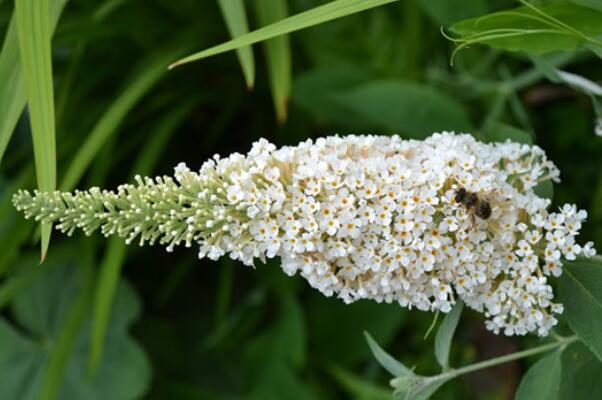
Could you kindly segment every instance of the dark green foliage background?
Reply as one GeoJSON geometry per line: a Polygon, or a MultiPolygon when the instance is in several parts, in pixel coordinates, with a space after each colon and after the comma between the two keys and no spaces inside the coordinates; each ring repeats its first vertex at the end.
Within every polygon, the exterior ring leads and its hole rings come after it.
{"type": "MultiPolygon", "coordinates": [[[[214,153],[247,152],[251,143],[262,136],[279,146],[334,133],[396,133],[409,138],[423,138],[436,129],[469,131],[482,139],[497,137],[500,122],[528,132],[562,171],[563,184],[555,186],[554,204],[575,203],[591,214],[581,238],[602,244],[602,138],[594,135],[595,112],[588,97],[562,85],[549,82],[541,73],[527,85],[513,86],[525,74],[538,73],[528,56],[476,45],[458,54],[453,68],[449,64],[453,44],[440,35],[440,28],[459,20],[518,5],[511,1],[459,0],[405,0],[292,34],[293,85],[287,122],[276,122],[261,46],[254,46],[257,65],[256,88],[248,92],[234,52],[217,56],[167,72],[136,104],[103,147],[77,187],[114,187],[129,180],[138,155],[147,151],[157,157],[152,174],[169,174],[180,160],[195,168],[214,153]],[[189,107],[182,121],[170,129],[164,142],[152,140],[159,126],[184,107],[189,107]]],[[[368,330],[383,348],[423,374],[439,373],[433,351],[433,335],[423,339],[434,315],[366,301],[347,306],[334,298],[325,298],[299,278],[285,277],[276,261],[251,269],[225,259],[220,262],[198,261],[195,250],[182,248],[169,255],[162,249],[129,247],[122,274],[140,298],[140,314],[130,327],[130,334],[147,353],[150,372],[131,375],[147,388],[145,399],[389,399],[388,377],[372,358],[362,332],[368,330]]],[[[61,18],[53,42],[59,183],[74,155],[101,116],[154,57],[176,51],[192,52],[229,39],[216,2],[192,0],[129,0],[117,1],[71,0],[61,18]],[[108,11],[103,19],[94,16],[105,6],[108,11]]],[[[22,118],[0,167],[0,203],[5,204],[0,222],[0,272],[7,283],[38,252],[34,223],[24,221],[5,205],[17,187],[34,188],[32,149],[27,118],[22,118]]],[[[457,366],[538,344],[536,337],[517,339],[494,336],[484,330],[483,316],[465,311],[456,334],[450,361],[457,366]]],[[[510,399],[532,360],[505,365],[449,382],[433,398],[437,399],[510,399]]],[[[97,235],[85,242],[53,234],[49,256],[55,263],[90,260],[91,274],[98,269],[107,243],[97,235]]],[[[570,54],[551,54],[550,59],[565,70],[602,81],[600,58],[581,50],[570,54]]],[[[33,334],[20,322],[19,308],[0,300],[4,320],[22,334],[52,346],[53,335],[33,334]]],[[[47,273],[36,273],[17,290],[21,292],[44,286],[47,273]]],[[[316,0],[289,0],[291,15],[323,3],[316,0]]],[[[0,343],[0,386],[15,364],[1,361],[9,342],[0,343]]],[[[0,26],[5,32],[14,5],[0,1],[0,26]]],[[[130,366],[114,363],[109,368],[128,371],[130,366]]],[[[91,314],[91,302],[84,302],[86,316],[91,314]]],[[[82,338],[89,333],[89,324],[83,323],[82,338]]],[[[117,379],[104,385],[128,384],[117,379]]],[[[70,400],[69,391],[62,390],[61,397],[70,400]]]]}

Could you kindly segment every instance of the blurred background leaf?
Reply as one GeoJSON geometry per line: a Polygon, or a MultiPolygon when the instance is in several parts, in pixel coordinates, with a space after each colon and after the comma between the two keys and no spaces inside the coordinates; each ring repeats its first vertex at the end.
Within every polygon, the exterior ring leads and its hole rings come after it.
{"type": "MultiPolygon", "coordinates": [[[[12,315],[19,327],[11,326],[4,318],[0,322],[0,329],[4,351],[0,352],[0,367],[4,366],[3,383],[0,387],[0,397],[8,399],[75,399],[138,398],[146,389],[150,376],[148,362],[143,351],[127,334],[129,326],[140,315],[140,302],[130,287],[122,282],[118,291],[114,315],[111,321],[106,353],[101,363],[99,374],[92,380],[86,376],[87,349],[89,344],[85,311],[89,304],[90,291],[89,284],[90,278],[84,275],[90,273],[90,255],[77,254],[71,246],[55,250],[45,263],[45,267],[32,283],[12,300],[12,315]]],[[[27,256],[23,268],[33,269],[38,263],[35,257],[27,256]]]]}
{"type": "MultiPolygon", "coordinates": [[[[53,0],[50,24],[61,15],[52,44],[53,79],[56,96],[57,158],[59,185],[65,188],[105,187],[111,189],[139,174],[172,174],[174,165],[184,160],[194,170],[215,153],[246,152],[259,136],[280,146],[331,134],[399,134],[406,138],[422,138],[436,130],[462,130],[488,141],[512,140],[540,145],[562,171],[562,185],[543,184],[540,193],[553,198],[553,207],[568,201],[590,212],[581,239],[602,242],[602,140],[594,135],[595,108],[589,95],[563,81],[555,81],[546,69],[534,64],[528,47],[557,48],[563,41],[542,37],[519,52],[505,51],[506,45],[472,46],[448,65],[455,45],[440,34],[440,30],[462,20],[518,7],[516,1],[498,0],[371,2],[360,1],[288,0],[286,15],[296,16],[316,7],[327,7],[309,14],[310,19],[265,28],[257,12],[258,0],[244,1],[249,32],[234,35],[218,2],[147,0],[70,0],[53,0]],[[215,57],[167,73],[166,64],[191,51],[238,38],[231,49],[241,49],[258,40],[257,29],[269,35],[308,26],[288,38],[290,91],[286,122],[279,122],[274,114],[274,92],[269,57],[256,57],[254,91],[249,91],[241,76],[241,62],[232,54],[215,57]]],[[[0,165],[0,344],[0,372],[0,399],[28,398],[8,392],[27,374],[30,390],[68,400],[87,398],[209,399],[381,399],[389,389],[390,375],[376,362],[362,334],[365,329],[387,351],[423,377],[441,371],[434,353],[434,335],[424,339],[433,315],[392,305],[365,301],[348,305],[312,290],[302,278],[284,276],[277,261],[247,269],[232,261],[198,261],[195,249],[178,249],[169,255],[161,248],[124,247],[120,241],[103,241],[99,234],[83,240],[54,235],[47,262],[39,267],[31,254],[36,245],[35,223],[21,219],[10,204],[15,190],[36,187],[29,119],[25,109],[25,84],[20,67],[13,2],[0,2],[0,25],[4,43],[0,61],[0,150],[7,146],[0,165]],[[15,307],[21,296],[32,298],[29,315],[15,307]]],[[[528,360],[454,380],[438,388],[435,399],[512,399],[520,378],[536,360],[528,360]]],[[[533,345],[537,338],[501,338],[484,330],[482,316],[466,309],[449,354],[454,366],[465,365],[502,352],[533,345]]],[[[564,351],[560,398],[585,398],[588,385],[595,391],[600,364],[588,348],[572,346],[564,351]],[[563,366],[571,361],[575,374],[563,366]]],[[[598,86],[602,80],[600,60],[591,50],[546,53],[544,60],[553,69],[581,77],[598,86]]],[[[577,8],[591,14],[577,22],[585,23],[598,13],[594,2],[575,1],[559,8],[577,8]]],[[[537,6],[549,11],[556,2],[538,1],[537,6]]],[[[498,16],[483,19],[498,24],[498,16]]]]}

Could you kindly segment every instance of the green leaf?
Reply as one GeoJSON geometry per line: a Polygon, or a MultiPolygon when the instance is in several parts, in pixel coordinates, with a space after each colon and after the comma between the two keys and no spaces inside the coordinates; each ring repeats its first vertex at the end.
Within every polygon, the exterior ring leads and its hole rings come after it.
{"type": "Polygon", "coordinates": [[[10,269],[16,270],[14,261],[18,256],[21,245],[30,237],[32,224],[23,220],[12,204],[11,198],[17,190],[29,184],[33,181],[33,166],[32,165],[22,170],[20,174],[11,181],[7,182],[0,181],[0,188],[3,190],[0,198],[0,243],[2,243],[2,250],[0,253],[0,277],[4,276],[10,269]]]}
{"type": "Polygon", "coordinates": [[[563,349],[561,348],[543,357],[528,370],[522,380],[515,396],[515,400],[553,400],[558,399],[562,366],[562,355],[563,349]]]}
{"type": "Polygon", "coordinates": [[[211,48],[193,54],[177,61],[169,66],[172,68],[187,63],[256,43],[282,35],[306,28],[369,9],[393,2],[398,0],[336,0],[295,15],[270,25],[241,36],[229,41],[211,48]]]}
{"type": "Polygon", "coordinates": [[[460,20],[483,15],[487,13],[488,9],[487,0],[419,0],[418,3],[429,15],[432,18],[439,24],[448,25],[460,20]]]}
{"type": "MultiPolygon", "coordinates": [[[[12,18],[9,25],[0,54],[0,94],[0,163],[3,158],[3,156],[27,101],[27,96],[22,66],[20,58],[16,24],[15,18],[12,18]]],[[[55,0],[51,2],[50,13],[50,28],[53,33],[64,7],[68,0],[55,0]]]]}
{"type": "Polygon", "coordinates": [[[304,400],[316,398],[315,396],[303,382],[290,366],[283,360],[276,358],[272,358],[258,367],[258,376],[253,382],[252,394],[249,396],[251,400],[278,400],[282,399],[293,400],[304,400]]]}
{"type": "Polygon", "coordinates": [[[581,6],[586,7],[592,8],[599,11],[602,11],[602,0],[569,0],[570,2],[581,6]]]}
{"type": "Polygon", "coordinates": [[[560,300],[565,306],[564,314],[571,328],[578,336],[592,351],[602,361],[602,324],[602,263],[593,259],[580,259],[576,261],[565,263],[564,272],[560,280],[560,300]]]}
{"type": "MultiPolygon", "coordinates": [[[[110,328],[105,351],[97,376],[91,379],[86,376],[86,365],[89,343],[87,311],[91,292],[89,288],[90,276],[83,272],[87,267],[81,262],[90,254],[80,247],[58,248],[50,254],[42,271],[32,285],[20,293],[13,301],[13,315],[19,326],[18,331],[0,317],[0,371],[3,383],[0,387],[0,399],[22,399],[57,398],[62,400],[79,399],[93,400],[110,399],[139,399],[147,388],[150,373],[147,359],[143,351],[127,334],[128,328],[138,316],[140,311],[139,301],[130,287],[123,282],[119,285],[110,324],[110,328]]],[[[37,260],[33,257],[29,257],[30,268],[37,267],[37,260]]]]}
{"type": "Polygon", "coordinates": [[[247,347],[247,353],[246,355],[249,360],[259,360],[276,359],[285,361],[295,367],[302,367],[305,363],[306,351],[306,329],[303,311],[295,298],[291,296],[286,296],[281,299],[281,312],[280,317],[273,326],[267,329],[265,333],[255,338],[247,347]]]}
{"type": "Polygon", "coordinates": [[[334,377],[342,387],[345,390],[355,399],[360,400],[391,400],[391,393],[389,389],[383,388],[340,367],[335,367],[330,370],[334,377]]]}
{"type": "Polygon", "coordinates": [[[367,123],[363,117],[350,114],[348,107],[338,103],[335,96],[339,91],[347,90],[365,83],[371,79],[370,75],[362,69],[349,65],[344,65],[333,67],[318,67],[304,73],[295,75],[292,93],[292,102],[305,110],[320,122],[334,123],[342,128],[352,130],[368,130],[373,124],[367,123]]]}
{"type": "Polygon", "coordinates": [[[349,110],[394,133],[399,133],[412,138],[424,138],[435,132],[447,131],[468,132],[472,131],[472,125],[465,110],[461,104],[451,97],[433,88],[418,83],[395,80],[383,80],[381,81],[373,81],[355,88],[337,93],[336,98],[339,104],[346,106],[349,110]]]}
{"type": "Polygon", "coordinates": [[[523,51],[534,54],[541,54],[564,50],[574,50],[589,41],[597,42],[595,37],[602,34],[602,13],[570,4],[551,4],[543,6],[538,6],[536,11],[532,6],[497,12],[480,17],[462,21],[455,24],[451,27],[451,31],[460,37],[456,38],[461,48],[473,43],[486,44],[495,47],[513,51],[523,51]]]}
{"type": "Polygon", "coordinates": [[[523,130],[510,125],[495,121],[492,121],[487,124],[484,130],[485,139],[489,142],[505,142],[506,140],[510,140],[514,142],[523,143],[533,145],[533,139],[531,134],[523,130]]]}
{"type": "MultiPolygon", "coordinates": [[[[15,16],[21,61],[25,81],[35,161],[37,181],[39,190],[49,192],[56,189],[56,152],[55,129],[54,100],[51,46],[52,31],[50,25],[50,0],[15,0],[15,16]]],[[[41,259],[44,260],[49,244],[52,225],[43,223],[41,229],[41,259]]]]}
{"type": "Polygon", "coordinates": [[[555,83],[564,83],[585,94],[596,96],[602,96],[602,86],[584,77],[555,68],[549,61],[542,57],[536,56],[530,56],[535,66],[551,81],[555,83]]]}
{"type": "Polygon", "coordinates": [[[112,237],[109,241],[103,258],[99,268],[100,272],[99,279],[95,290],[93,315],[91,335],[91,342],[88,369],[91,375],[95,374],[102,358],[104,344],[114,297],[127,250],[127,246],[124,244],[122,239],[117,237],[112,237]]]}
{"type": "Polygon", "coordinates": [[[550,180],[545,180],[537,185],[533,190],[536,195],[542,198],[547,198],[545,199],[553,200],[554,196],[554,185],[552,181],[550,180]]]}
{"type": "MultiPolygon", "coordinates": [[[[270,79],[270,85],[275,108],[278,121],[285,122],[287,115],[287,108],[291,90],[292,68],[290,42],[288,35],[282,35],[265,41],[264,45],[266,56],[266,62],[270,79]]],[[[272,23],[285,19],[289,14],[288,9],[287,0],[256,0],[254,2],[258,20],[261,25],[267,26],[272,23]]]]}
{"type": "Polygon", "coordinates": [[[381,348],[368,332],[364,332],[365,338],[369,346],[372,353],[381,366],[386,370],[392,375],[396,377],[410,375],[408,376],[413,376],[412,371],[381,348]]]}
{"type": "Polygon", "coordinates": [[[563,352],[562,363],[562,375],[560,379],[560,387],[559,400],[588,400],[592,399],[592,394],[602,393],[602,381],[600,378],[602,375],[602,364],[594,354],[590,351],[582,343],[578,342],[570,346],[563,352]]]}
{"type": "Polygon", "coordinates": [[[356,302],[348,305],[341,302],[334,302],[323,296],[312,296],[309,301],[308,310],[320,310],[320,313],[314,312],[308,314],[308,331],[313,332],[309,338],[311,347],[322,364],[335,363],[339,365],[353,365],[373,358],[370,349],[367,345],[363,331],[369,331],[374,338],[383,346],[388,346],[394,339],[408,314],[396,304],[378,304],[374,302],[356,302]],[[339,334],[346,331],[345,335],[339,334]]]}
{"type": "Polygon", "coordinates": [[[24,289],[31,285],[32,282],[36,279],[38,275],[43,269],[29,260],[25,263],[21,262],[19,266],[15,268],[17,272],[15,275],[9,277],[0,287],[0,311],[19,293],[24,289]]]}
{"type": "MultiPolygon", "coordinates": [[[[235,38],[248,33],[248,26],[244,0],[217,0],[231,37],[235,38]]],[[[246,83],[249,89],[253,88],[255,77],[255,68],[253,52],[251,46],[245,46],[237,49],[237,54],[246,83]]]]}
{"type": "Polygon", "coordinates": [[[451,379],[450,377],[447,378],[438,376],[432,377],[412,376],[414,377],[403,377],[392,380],[392,384],[395,388],[394,397],[395,400],[428,400],[440,387],[451,379]]]}
{"type": "Polygon", "coordinates": [[[168,60],[173,59],[174,54],[180,54],[181,50],[164,52],[159,55],[154,55],[147,59],[142,61],[140,65],[134,69],[132,79],[118,98],[114,100],[90,133],[73,158],[62,180],[60,187],[62,191],[68,191],[73,189],[109,137],[117,132],[119,126],[131,110],[140,100],[165,74],[168,60]]]}
{"type": "Polygon", "coordinates": [[[449,367],[449,356],[452,340],[462,312],[464,304],[461,300],[458,300],[453,308],[445,317],[439,329],[435,338],[435,354],[438,361],[443,370],[447,370],[449,367]]]}

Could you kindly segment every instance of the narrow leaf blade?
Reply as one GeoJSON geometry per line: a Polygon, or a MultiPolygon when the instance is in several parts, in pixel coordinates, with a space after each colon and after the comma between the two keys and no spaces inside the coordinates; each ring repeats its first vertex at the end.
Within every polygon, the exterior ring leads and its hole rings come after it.
{"type": "Polygon", "coordinates": [[[202,51],[193,54],[177,61],[170,66],[170,68],[197,60],[229,51],[299,30],[313,26],[359,12],[393,2],[398,0],[337,0],[295,15],[270,25],[251,32],[224,43],[202,51]]]}
{"type": "MultiPolygon", "coordinates": [[[[276,111],[277,118],[279,122],[285,122],[287,115],[287,107],[290,96],[292,77],[292,64],[291,57],[290,40],[288,35],[282,35],[265,41],[264,45],[272,95],[276,111]]],[[[287,0],[258,0],[255,2],[258,21],[263,25],[267,25],[285,19],[288,15],[288,11],[287,0]]]]}
{"type": "MultiPolygon", "coordinates": [[[[9,25],[0,54],[0,96],[0,163],[19,119],[26,105],[27,96],[22,66],[19,53],[16,23],[14,15],[9,25]]],[[[68,0],[54,0],[51,5],[50,10],[50,26],[53,33],[63,9],[68,0]]]]}
{"type": "Polygon", "coordinates": [[[445,317],[437,333],[435,340],[435,353],[437,360],[443,369],[445,370],[449,368],[449,356],[452,340],[460,318],[464,305],[462,301],[458,300],[453,308],[445,317]]]}
{"type": "Polygon", "coordinates": [[[138,102],[165,74],[168,61],[174,57],[174,52],[169,52],[143,61],[138,68],[134,78],[107,110],[95,126],[73,158],[60,185],[61,191],[68,191],[73,189],[109,137],[116,133],[117,129],[128,113],[138,102]]]}
{"type": "MultiPolygon", "coordinates": [[[[50,15],[50,0],[16,0],[15,5],[15,14],[20,53],[26,85],[35,161],[38,187],[41,191],[53,191],[56,187],[56,152],[53,81],[52,72],[50,15]]],[[[50,239],[51,225],[42,223],[41,236],[41,260],[45,258],[50,239]]]]}
{"type": "MultiPolygon", "coordinates": [[[[243,0],[218,0],[221,12],[223,16],[230,34],[232,38],[236,38],[249,32],[246,12],[243,0]]],[[[243,46],[236,50],[240,65],[248,88],[253,89],[255,77],[255,68],[253,52],[251,46],[243,46]]]]}
{"type": "Polygon", "coordinates": [[[385,351],[381,348],[368,332],[364,332],[365,337],[368,344],[374,356],[381,366],[386,370],[392,375],[396,377],[400,376],[409,375],[414,375],[408,368],[385,351]]]}

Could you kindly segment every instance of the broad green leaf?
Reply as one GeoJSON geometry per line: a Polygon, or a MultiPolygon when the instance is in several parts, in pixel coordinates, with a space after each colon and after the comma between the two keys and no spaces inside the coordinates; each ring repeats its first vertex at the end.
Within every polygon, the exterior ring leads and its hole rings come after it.
{"type": "Polygon", "coordinates": [[[584,46],[584,47],[588,49],[598,56],[600,58],[602,58],[602,47],[599,46],[594,44],[589,44],[589,43],[584,46]]]}
{"type": "Polygon", "coordinates": [[[486,14],[488,10],[487,0],[419,0],[418,3],[438,24],[449,25],[457,21],[486,14]]]}
{"type": "MultiPolygon", "coordinates": [[[[18,121],[26,105],[27,97],[25,82],[23,78],[23,72],[19,52],[19,48],[15,18],[13,17],[10,22],[0,54],[0,98],[0,163],[14,131],[18,121]]],[[[50,11],[50,29],[54,31],[62,11],[68,0],[55,0],[51,2],[50,11]]]]}
{"type": "Polygon", "coordinates": [[[161,53],[143,61],[138,67],[134,68],[133,78],[124,89],[119,97],[113,102],[94,127],[71,161],[60,186],[61,190],[68,191],[74,188],[95,157],[109,137],[116,133],[121,123],[130,111],[140,100],[165,74],[168,61],[174,57],[174,53],[181,53],[181,50],[161,53]]]}
{"type": "MultiPolygon", "coordinates": [[[[38,188],[42,191],[52,191],[56,189],[56,152],[55,129],[54,98],[52,64],[51,43],[52,31],[50,25],[50,0],[15,0],[15,17],[21,63],[23,67],[23,74],[26,85],[27,100],[34,152],[38,188]]],[[[41,227],[41,259],[44,260],[48,248],[52,225],[43,223],[41,227]]]]}
{"type": "Polygon", "coordinates": [[[31,265],[31,263],[27,263],[22,269],[20,265],[17,269],[17,273],[6,279],[0,287],[0,311],[19,293],[26,288],[35,280],[42,269],[37,265],[31,265]]]}
{"type": "Polygon", "coordinates": [[[488,123],[484,130],[484,136],[487,141],[492,142],[505,142],[506,140],[510,140],[514,142],[529,144],[533,144],[533,139],[531,134],[523,130],[510,125],[495,121],[488,123]]]}
{"type": "Polygon", "coordinates": [[[562,366],[562,349],[558,349],[542,358],[530,368],[524,376],[516,393],[515,400],[553,400],[558,399],[562,366]]]}
{"type": "Polygon", "coordinates": [[[568,0],[572,3],[582,6],[592,8],[599,11],[602,11],[602,0],[568,0]]]}
{"type": "Polygon", "coordinates": [[[578,342],[570,346],[563,352],[562,361],[562,375],[560,378],[559,400],[588,400],[592,399],[592,394],[602,393],[602,381],[600,378],[602,375],[602,364],[596,356],[590,351],[582,343],[578,342]]]}
{"type": "Polygon", "coordinates": [[[510,10],[497,12],[480,17],[458,22],[450,28],[461,47],[473,43],[487,44],[491,46],[513,51],[523,51],[534,54],[541,54],[564,50],[574,50],[583,44],[596,42],[595,37],[602,34],[602,12],[570,4],[551,4],[537,7],[537,11],[529,7],[522,7],[510,10]]]}
{"type": "MultiPolygon", "coordinates": [[[[104,344],[106,337],[114,299],[126,254],[127,248],[122,239],[113,236],[109,241],[99,269],[100,271],[97,285],[95,291],[91,332],[91,342],[88,368],[91,373],[95,374],[102,358],[104,344]]],[[[191,109],[193,104],[189,102],[171,112],[152,132],[151,138],[137,158],[133,168],[133,175],[138,174],[142,176],[147,176],[152,172],[168,140],[191,109]]]]}
{"type": "Polygon", "coordinates": [[[299,30],[324,23],[329,21],[376,7],[393,2],[398,0],[336,0],[295,15],[270,25],[241,36],[227,42],[183,58],[170,65],[171,68],[187,63],[236,49],[299,30]]]}
{"type": "MultiPolygon", "coordinates": [[[[87,285],[91,282],[83,271],[86,267],[81,260],[86,257],[81,247],[59,248],[50,254],[43,269],[31,286],[19,293],[12,303],[13,316],[19,325],[18,331],[0,317],[0,372],[3,376],[0,388],[0,398],[32,400],[43,398],[100,400],[105,399],[136,399],[141,397],[147,387],[150,372],[147,359],[140,347],[127,335],[128,328],[139,315],[140,305],[136,295],[128,285],[121,283],[118,288],[105,351],[98,373],[93,379],[86,376],[89,341],[87,312],[91,293],[87,285]]],[[[33,257],[27,257],[31,268],[37,267],[37,260],[33,257]]]]}
{"type": "MultiPolygon", "coordinates": [[[[245,2],[242,0],[218,0],[221,12],[223,16],[232,39],[248,33],[248,25],[245,7],[245,2]]],[[[253,52],[251,46],[244,46],[236,50],[246,83],[249,89],[253,88],[255,77],[255,69],[253,52]]]]}
{"type": "Polygon", "coordinates": [[[282,399],[291,400],[302,400],[313,399],[316,397],[309,388],[290,366],[283,359],[273,358],[257,367],[257,376],[253,381],[253,386],[250,396],[245,396],[251,400],[278,400],[282,399]]]}
{"type": "Polygon", "coordinates": [[[267,360],[276,359],[281,360],[295,367],[300,367],[305,364],[306,350],[306,329],[303,311],[295,298],[291,296],[286,296],[281,299],[281,310],[280,317],[275,324],[265,331],[265,333],[255,338],[247,347],[247,352],[246,357],[250,360],[267,360]]]}
{"type": "Polygon", "coordinates": [[[602,359],[602,322],[602,263],[593,259],[580,259],[576,261],[565,263],[563,275],[560,280],[560,301],[564,304],[565,310],[564,314],[571,328],[601,361],[602,359]]]}
{"type": "Polygon", "coordinates": [[[365,338],[369,346],[372,353],[380,365],[392,375],[395,377],[404,376],[413,376],[412,371],[385,351],[379,345],[372,337],[368,332],[364,332],[365,338]]]}
{"type": "Polygon", "coordinates": [[[77,344],[77,339],[80,335],[90,306],[94,274],[89,261],[84,261],[85,265],[80,266],[81,274],[77,296],[72,300],[67,312],[62,321],[54,342],[54,347],[49,356],[45,375],[42,384],[40,399],[45,400],[52,400],[57,398],[63,381],[64,381],[68,364],[77,344]]]}
{"type": "MultiPolygon", "coordinates": [[[[266,62],[270,79],[270,85],[275,108],[278,121],[283,122],[286,120],[288,103],[291,89],[292,69],[290,42],[288,35],[282,35],[265,41],[264,45],[266,56],[266,62]]],[[[285,19],[288,15],[288,9],[287,0],[255,0],[254,2],[258,20],[261,25],[267,26],[278,21],[285,19]]]]}
{"type": "Polygon", "coordinates": [[[442,368],[446,371],[449,367],[449,356],[452,340],[460,318],[464,305],[462,301],[458,300],[453,308],[445,317],[439,329],[435,338],[435,353],[437,360],[442,368]]]}
{"type": "Polygon", "coordinates": [[[372,382],[354,374],[342,368],[334,367],[331,372],[336,380],[337,380],[344,390],[348,392],[354,399],[363,400],[391,400],[391,392],[389,389],[378,386],[372,382]]]}
{"type": "Polygon", "coordinates": [[[467,114],[461,103],[434,88],[413,82],[393,80],[381,80],[368,83],[355,88],[337,93],[336,98],[339,104],[346,106],[349,110],[386,129],[392,133],[399,133],[412,138],[424,138],[435,132],[448,131],[469,132],[473,129],[467,114]]]}
{"type": "Polygon", "coordinates": [[[339,91],[347,90],[368,82],[372,77],[362,69],[349,65],[341,66],[316,68],[301,74],[295,74],[291,99],[294,104],[300,106],[314,117],[319,122],[332,124],[348,130],[367,130],[374,127],[372,123],[367,123],[363,117],[351,115],[347,107],[338,103],[335,96],[339,91]]]}
{"type": "Polygon", "coordinates": [[[338,365],[353,365],[359,362],[372,359],[371,349],[366,345],[366,340],[363,332],[368,331],[383,346],[390,346],[408,314],[396,304],[378,304],[374,302],[356,302],[348,305],[341,302],[334,302],[323,296],[312,296],[307,307],[310,310],[320,310],[320,312],[311,312],[307,314],[308,324],[308,331],[313,332],[309,338],[311,347],[322,364],[334,363],[338,365]],[[339,332],[347,332],[341,336],[339,332]]]}

